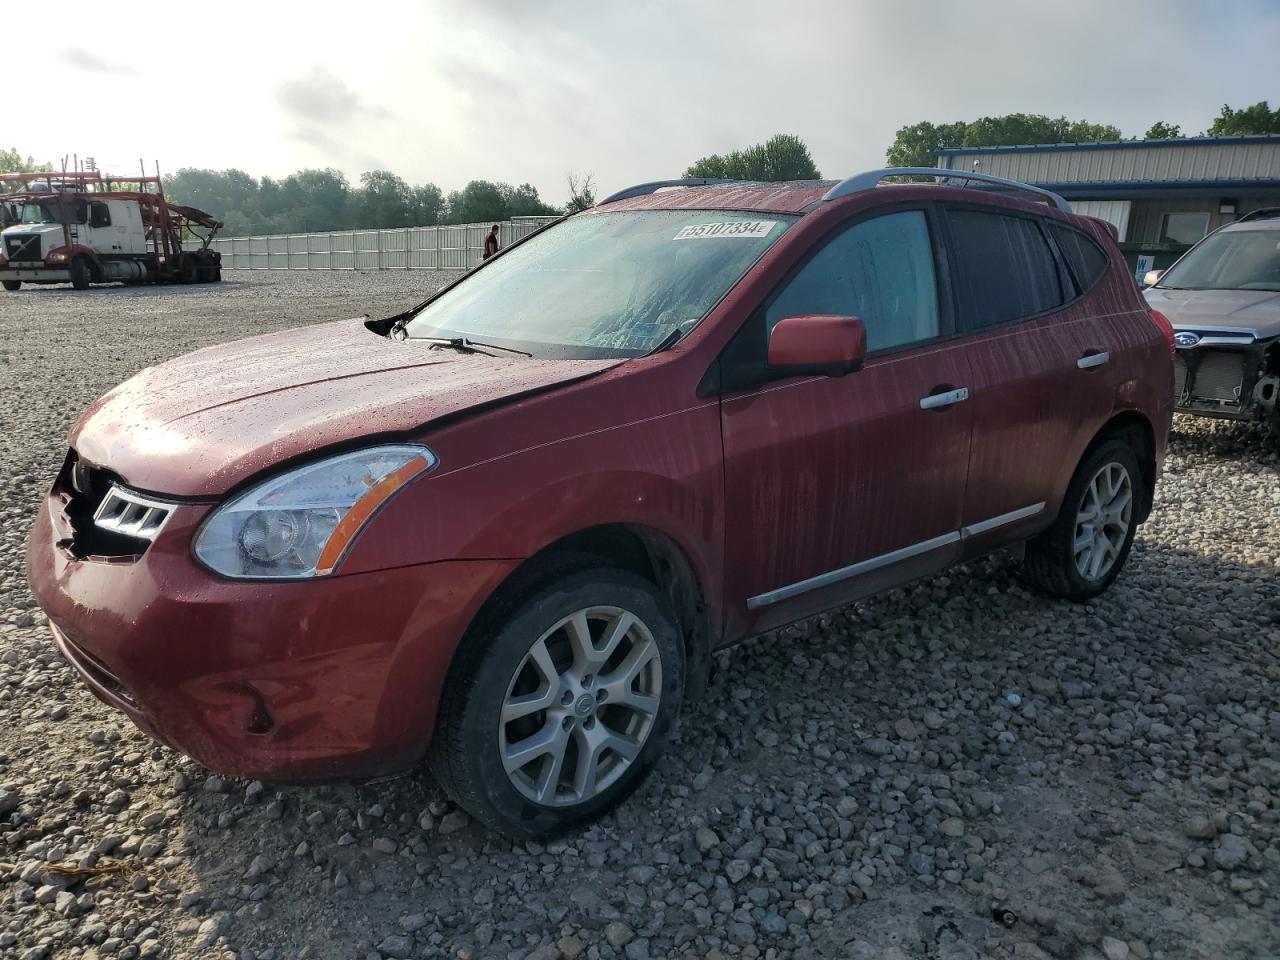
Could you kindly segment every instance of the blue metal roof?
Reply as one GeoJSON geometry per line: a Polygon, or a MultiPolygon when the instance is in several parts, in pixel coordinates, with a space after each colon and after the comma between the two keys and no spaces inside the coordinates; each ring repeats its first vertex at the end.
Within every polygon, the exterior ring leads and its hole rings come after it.
{"type": "Polygon", "coordinates": [[[1059,194],[1068,200],[1116,196],[1124,198],[1165,197],[1193,194],[1220,196],[1236,193],[1280,193],[1280,178],[1256,178],[1250,179],[1152,180],[1107,181],[1038,182],[1033,185],[1059,194]]]}
{"type": "Polygon", "coordinates": [[[1035,153],[1098,150],[1136,149],[1159,148],[1195,145],[1226,145],[1260,143],[1280,143],[1280,135],[1254,135],[1250,136],[1215,137],[1193,137],[1173,139],[1116,141],[976,147],[943,148],[933,151],[938,156],[956,156],[994,153],[1035,153]]]}

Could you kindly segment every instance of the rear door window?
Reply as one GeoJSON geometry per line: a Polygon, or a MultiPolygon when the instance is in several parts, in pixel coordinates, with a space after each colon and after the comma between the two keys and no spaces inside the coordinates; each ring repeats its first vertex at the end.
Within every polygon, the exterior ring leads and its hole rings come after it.
{"type": "Polygon", "coordinates": [[[792,276],[766,309],[766,331],[786,317],[810,314],[832,314],[858,317],[865,323],[868,351],[884,350],[939,336],[938,299],[928,221],[924,211],[913,210],[884,215],[853,225],[829,241],[792,276]]]}
{"type": "Polygon", "coordinates": [[[976,210],[950,209],[948,213],[954,263],[953,281],[957,296],[962,328],[972,330],[1011,322],[1040,314],[1062,305],[1067,299],[1057,261],[1037,222],[1029,218],[976,210]]]}
{"type": "Polygon", "coordinates": [[[1048,228],[1055,239],[1074,277],[1079,292],[1083,293],[1092,287],[1102,276],[1108,266],[1108,258],[1105,252],[1092,240],[1079,231],[1056,223],[1048,223],[1048,228]]]}

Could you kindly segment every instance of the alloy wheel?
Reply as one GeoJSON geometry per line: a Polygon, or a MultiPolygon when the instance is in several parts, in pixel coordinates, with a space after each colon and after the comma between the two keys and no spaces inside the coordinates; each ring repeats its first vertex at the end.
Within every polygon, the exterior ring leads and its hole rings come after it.
{"type": "Polygon", "coordinates": [[[659,647],[648,627],[635,614],[615,606],[583,608],[562,619],[536,640],[516,670],[503,701],[498,735],[502,764],[512,785],[526,798],[544,806],[564,807],[586,802],[609,788],[637,758],[654,726],[661,700],[662,665],[659,647]]]}
{"type": "Polygon", "coordinates": [[[1077,512],[1073,545],[1073,554],[1077,570],[1081,576],[1090,581],[1097,581],[1106,577],[1116,563],[1124,546],[1132,520],[1133,488],[1128,470],[1122,464],[1112,461],[1100,467],[1087,486],[1077,512]]]}

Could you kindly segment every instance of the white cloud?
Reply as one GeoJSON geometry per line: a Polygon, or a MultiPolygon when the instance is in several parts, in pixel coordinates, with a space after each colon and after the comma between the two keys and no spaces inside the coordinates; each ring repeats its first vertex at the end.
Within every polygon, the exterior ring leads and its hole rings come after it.
{"type": "MultiPolygon", "coordinates": [[[[897,128],[925,119],[943,121],[1019,111],[1114,123],[1127,135],[1139,135],[1156,119],[1180,124],[1188,134],[1205,129],[1224,101],[1240,107],[1274,95],[1273,51],[1280,48],[1280,10],[1269,0],[1209,6],[1192,0],[1050,3],[1003,0],[899,0],[893,4],[836,0],[663,0],[615,4],[594,0],[388,2],[360,7],[324,2],[296,5],[224,0],[216,17],[178,6],[165,13],[168,36],[196,41],[209,60],[192,57],[180,84],[155,76],[142,58],[81,59],[79,71],[54,71],[42,92],[55,102],[76,102],[88,69],[102,76],[100,93],[116,103],[138,103],[164,123],[119,123],[115,111],[81,110],[71,128],[54,111],[30,112],[5,125],[12,145],[43,160],[78,151],[135,170],[138,156],[159,159],[163,168],[235,166],[258,175],[283,175],[303,166],[338,166],[354,181],[372,158],[410,180],[456,189],[472,178],[532,183],[553,203],[565,199],[565,171],[594,171],[602,194],[629,183],[678,174],[692,160],[790,131],[807,141],[823,174],[833,178],[880,164],[897,128]]],[[[94,51],[139,50],[128,20],[96,20],[94,51]]]]}

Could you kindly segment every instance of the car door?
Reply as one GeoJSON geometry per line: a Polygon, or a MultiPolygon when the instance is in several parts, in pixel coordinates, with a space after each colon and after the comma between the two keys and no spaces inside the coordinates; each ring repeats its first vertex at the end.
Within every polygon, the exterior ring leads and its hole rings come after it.
{"type": "Polygon", "coordinates": [[[823,240],[758,309],[723,355],[722,429],[725,461],[726,531],[726,604],[729,627],[756,632],[879,590],[887,584],[942,568],[957,555],[971,423],[971,406],[963,397],[970,376],[965,360],[945,343],[951,320],[937,280],[940,251],[934,213],[926,206],[861,217],[823,240]],[[869,353],[862,369],[841,377],[792,377],[738,389],[739,371],[768,370],[764,360],[769,330],[782,318],[817,313],[857,316],[865,322],[869,353]]]}
{"type": "Polygon", "coordinates": [[[1111,411],[1115,393],[1106,327],[1096,321],[1095,310],[1083,303],[1040,218],[1030,213],[950,205],[946,211],[950,273],[956,297],[957,345],[966,354],[972,374],[973,431],[963,521],[968,553],[982,553],[998,541],[1016,539],[1050,523],[1059,497],[1087,443],[1111,411]]]}

